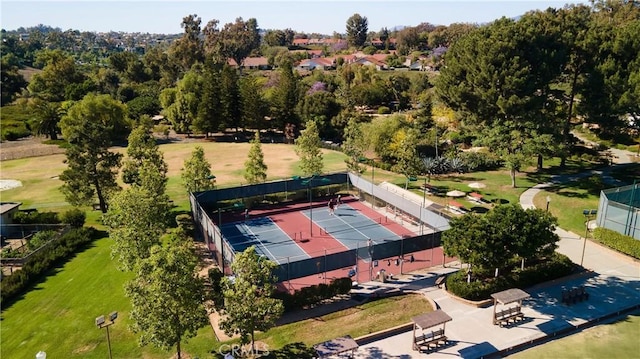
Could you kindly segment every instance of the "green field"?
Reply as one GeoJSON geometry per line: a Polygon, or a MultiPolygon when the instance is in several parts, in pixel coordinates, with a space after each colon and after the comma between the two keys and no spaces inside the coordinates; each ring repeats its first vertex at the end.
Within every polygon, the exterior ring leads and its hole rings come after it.
{"type": "Polygon", "coordinates": [[[617,322],[598,325],[567,337],[558,339],[509,356],[514,359],[542,359],[546,358],[553,359],[559,358],[568,359],[607,358],[637,358],[640,351],[640,313],[635,313],[617,322]]]}

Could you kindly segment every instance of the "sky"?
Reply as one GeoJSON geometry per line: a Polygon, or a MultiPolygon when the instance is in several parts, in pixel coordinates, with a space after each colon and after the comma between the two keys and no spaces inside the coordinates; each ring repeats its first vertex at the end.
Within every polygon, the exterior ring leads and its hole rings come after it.
{"type": "Polygon", "coordinates": [[[279,1],[261,0],[244,0],[228,1],[218,0],[182,1],[178,0],[168,1],[141,0],[137,1],[105,0],[59,1],[0,0],[0,27],[9,30],[41,24],[68,30],[104,32],[113,31],[172,34],[183,33],[180,25],[183,17],[196,13],[202,20],[202,28],[209,20],[216,19],[222,24],[234,21],[237,17],[257,19],[259,28],[266,29],[281,29],[290,28],[298,32],[331,34],[335,31],[344,34],[346,20],[356,12],[368,18],[369,31],[378,31],[383,27],[414,26],[425,21],[439,26],[457,22],[486,23],[504,16],[515,17],[531,10],[562,7],[569,3],[589,3],[585,0],[543,1],[523,0],[439,0],[386,1],[376,0],[357,0],[353,1],[329,0],[322,1],[302,0],[283,0],[279,1]]]}

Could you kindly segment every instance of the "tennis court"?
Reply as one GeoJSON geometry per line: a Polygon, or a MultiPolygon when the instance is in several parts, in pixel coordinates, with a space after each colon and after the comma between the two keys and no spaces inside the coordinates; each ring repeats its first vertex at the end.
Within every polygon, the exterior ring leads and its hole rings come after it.
{"type": "Polygon", "coordinates": [[[268,217],[261,217],[259,218],[253,218],[246,221],[240,221],[223,225],[221,229],[223,235],[232,246],[235,252],[241,252],[252,245],[256,247],[256,252],[279,264],[286,262],[286,257],[307,258],[311,257],[277,225],[268,217]]]}
{"type": "Polygon", "coordinates": [[[307,203],[303,203],[287,212],[271,216],[267,212],[247,219],[221,225],[222,236],[229,242],[236,253],[241,252],[251,246],[255,246],[258,253],[279,264],[283,264],[293,260],[298,261],[326,254],[328,250],[332,252],[359,249],[358,254],[361,258],[369,260],[370,254],[366,247],[390,240],[399,240],[403,237],[384,226],[392,221],[380,216],[371,218],[347,203],[342,203],[332,216],[323,202],[314,203],[310,209],[307,203]]]}

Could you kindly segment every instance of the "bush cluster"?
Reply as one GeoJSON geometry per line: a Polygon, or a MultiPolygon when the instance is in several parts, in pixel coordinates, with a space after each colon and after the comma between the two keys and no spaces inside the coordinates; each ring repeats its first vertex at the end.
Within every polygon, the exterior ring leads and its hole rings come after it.
{"type": "Polygon", "coordinates": [[[512,288],[526,288],[541,283],[563,277],[572,274],[576,267],[570,259],[562,254],[554,253],[550,258],[532,265],[526,266],[524,270],[516,269],[508,273],[502,274],[495,278],[472,278],[471,283],[467,283],[467,274],[465,270],[459,271],[447,277],[446,284],[447,290],[460,297],[470,300],[476,301],[489,299],[491,294],[512,288]]]}
{"type": "Polygon", "coordinates": [[[640,259],[640,241],[633,238],[605,228],[596,228],[594,232],[594,239],[599,242],[613,249],[638,259],[640,259]]]}
{"type": "Polygon", "coordinates": [[[56,231],[50,230],[44,230],[46,231],[41,231],[34,234],[27,242],[27,246],[30,251],[37,249],[43,245],[47,242],[56,237],[56,231]]]}
{"type": "Polygon", "coordinates": [[[475,152],[469,151],[467,152],[463,152],[458,154],[458,158],[462,160],[465,167],[470,171],[487,171],[499,169],[503,164],[503,162],[498,155],[494,153],[482,152],[475,152]]]}
{"type": "Polygon", "coordinates": [[[14,215],[13,222],[16,224],[59,224],[60,220],[56,212],[49,212],[27,211],[19,211],[14,215]]]}
{"type": "Polygon", "coordinates": [[[20,270],[14,272],[12,275],[2,278],[0,294],[0,302],[6,308],[7,302],[13,300],[18,295],[23,292],[31,285],[41,278],[48,270],[67,261],[75,253],[93,240],[95,236],[95,230],[92,228],[81,228],[79,229],[73,229],[66,233],[61,238],[37,253],[33,254],[20,270]]]}
{"type": "Polygon", "coordinates": [[[340,294],[348,294],[350,291],[352,286],[352,282],[350,278],[338,278],[333,280],[330,284],[320,284],[302,288],[302,289],[291,294],[284,292],[278,292],[273,295],[273,297],[282,300],[286,311],[287,311],[309,307],[319,304],[323,300],[328,299],[340,294]]]}

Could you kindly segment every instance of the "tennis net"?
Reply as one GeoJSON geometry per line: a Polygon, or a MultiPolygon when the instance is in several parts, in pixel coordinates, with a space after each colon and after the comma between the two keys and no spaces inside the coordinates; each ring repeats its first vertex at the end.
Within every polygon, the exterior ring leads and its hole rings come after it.
{"type": "Polygon", "coordinates": [[[331,224],[322,226],[321,230],[322,234],[330,234],[339,232],[356,230],[365,228],[378,226],[387,224],[389,219],[385,216],[381,217],[375,218],[369,218],[362,220],[351,222],[346,222],[335,224],[331,224]]]}

